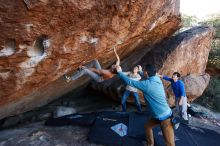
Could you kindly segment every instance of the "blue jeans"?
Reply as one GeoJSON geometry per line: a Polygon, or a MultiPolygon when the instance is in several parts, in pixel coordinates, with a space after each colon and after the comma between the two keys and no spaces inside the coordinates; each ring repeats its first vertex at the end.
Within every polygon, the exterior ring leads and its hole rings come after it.
{"type": "Polygon", "coordinates": [[[128,90],[125,90],[125,91],[122,98],[122,108],[123,112],[126,112],[126,102],[127,98],[130,94],[131,92],[133,94],[135,101],[136,107],[137,105],[137,109],[140,113],[141,111],[141,107],[138,94],[137,92],[132,92],[128,90]]]}

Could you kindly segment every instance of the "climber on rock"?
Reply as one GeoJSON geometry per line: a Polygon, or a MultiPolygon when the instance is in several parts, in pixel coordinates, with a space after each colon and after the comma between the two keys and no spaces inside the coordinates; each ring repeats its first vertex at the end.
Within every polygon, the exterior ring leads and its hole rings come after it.
{"type": "MultiPolygon", "coordinates": [[[[131,93],[134,97],[136,106],[137,106],[137,109],[140,113],[141,111],[141,107],[138,94],[138,89],[129,85],[128,86],[127,84],[126,89],[122,97],[122,102],[121,100],[122,104],[121,102],[122,106],[122,111],[125,112],[126,112],[126,102],[127,98],[131,93]]],[[[138,74],[139,68],[140,67],[136,66],[134,67],[132,72],[122,72],[126,75],[131,79],[134,80],[139,81],[141,78],[142,77],[138,74]]]]}
{"type": "Polygon", "coordinates": [[[64,77],[66,80],[66,82],[70,82],[71,80],[75,80],[84,75],[86,75],[90,77],[97,82],[103,82],[104,80],[112,78],[116,73],[116,65],[120,65],[120,59],[116,51],[116,49],[117,48],[113,47],[114,52],[117,59],[116,64],[112,65],[110,69],[102,69],[102,68],[98,60],[94,60],[90,62],[87,66],[83,66],[79,67],[76,73],[71,76],[64,75],[64,77]]]}
{"type": "Polygon", "coordinates": [[[178,112],[183,119],[182,118],[182,122],[187,123],[188,123],[187,106],[187,99],[186,95],[185,88],[183,81],[181,80],[180,79],[181,76],[180,73],[176,72],[174,72],[172,76],[172,78],[170,78],[166,76],[158,74],[156,75],[162,78],[167,81],[171,82],[171,85],[173,92],[175,96],[175,103],[177,112],[178,112]]]}

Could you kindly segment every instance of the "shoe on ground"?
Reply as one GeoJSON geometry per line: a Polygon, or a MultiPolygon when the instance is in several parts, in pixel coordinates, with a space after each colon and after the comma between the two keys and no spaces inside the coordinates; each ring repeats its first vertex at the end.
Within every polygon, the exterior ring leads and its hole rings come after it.
{"type": "Polygon", "coordinates": [[[191,107],[192,106],[188,103],[187,102],[187,107],[191,107]]]}
{"type": "Polygon", "coordinates": [[[189,124],[189,120],[184,120],[186,119],[181,118],[180,123],[183,124],[188,125],[189,124]]]}
{"type": "Polygon", "coordinates": [[[177,124],[173,124],[174,131],[175,129],[176,131],[179,127],[180,123],[175,123],[177,124]]]}
{"type": "Polygon", "coordinates": [[[148,146],[147,141],[142,141],[142,145],[144,146],[148,146]]]}
{"type": "Polygon", "coordinates": [[[177,117],[173,117],[171,120],[174,130],[175,129],[176,131],[179,127],[180,123],[180,119],[177,117]]]}
{"type": "Polygon", "coordinates": [[[191,114],[188,114],[188,118],[191,118],[192,117],[191,114]]]}
{"type": "Polygon", "coordinates": [[[64,77],[67,83],[71,81],[71,78],[65,74],[64,77]]]}

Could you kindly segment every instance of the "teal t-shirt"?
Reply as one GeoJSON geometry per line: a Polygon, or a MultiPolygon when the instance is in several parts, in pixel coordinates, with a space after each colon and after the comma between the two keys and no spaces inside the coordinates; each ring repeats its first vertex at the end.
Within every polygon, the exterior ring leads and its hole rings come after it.
{"type": "Polygon", "coordinates": [[[119,72],[118,74],[119,78],[123,80],[125,83],[138,89],[142,91],[144,96],[145,101],[148,105],[154,119],[155,118],[161,120],[163,120],[171,116],[172,112],[167,102],[163,84],[160,78],[156,76],[149,77],[148,79],[141,81],[135,81],[128,78],[123,72],[119,72]]]}

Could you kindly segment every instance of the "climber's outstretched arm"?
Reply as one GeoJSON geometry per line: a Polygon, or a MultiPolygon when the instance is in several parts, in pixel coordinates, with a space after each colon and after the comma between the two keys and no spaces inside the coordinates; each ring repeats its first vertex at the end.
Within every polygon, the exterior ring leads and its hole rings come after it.
{"type": "Polygon", "coordinates": [[[120,59],[116,51],[116,47],[112,48],[114,49],[114,52],[117,59],[116,64],[117,65],[119,66],[120,64],[120,59]]]}

